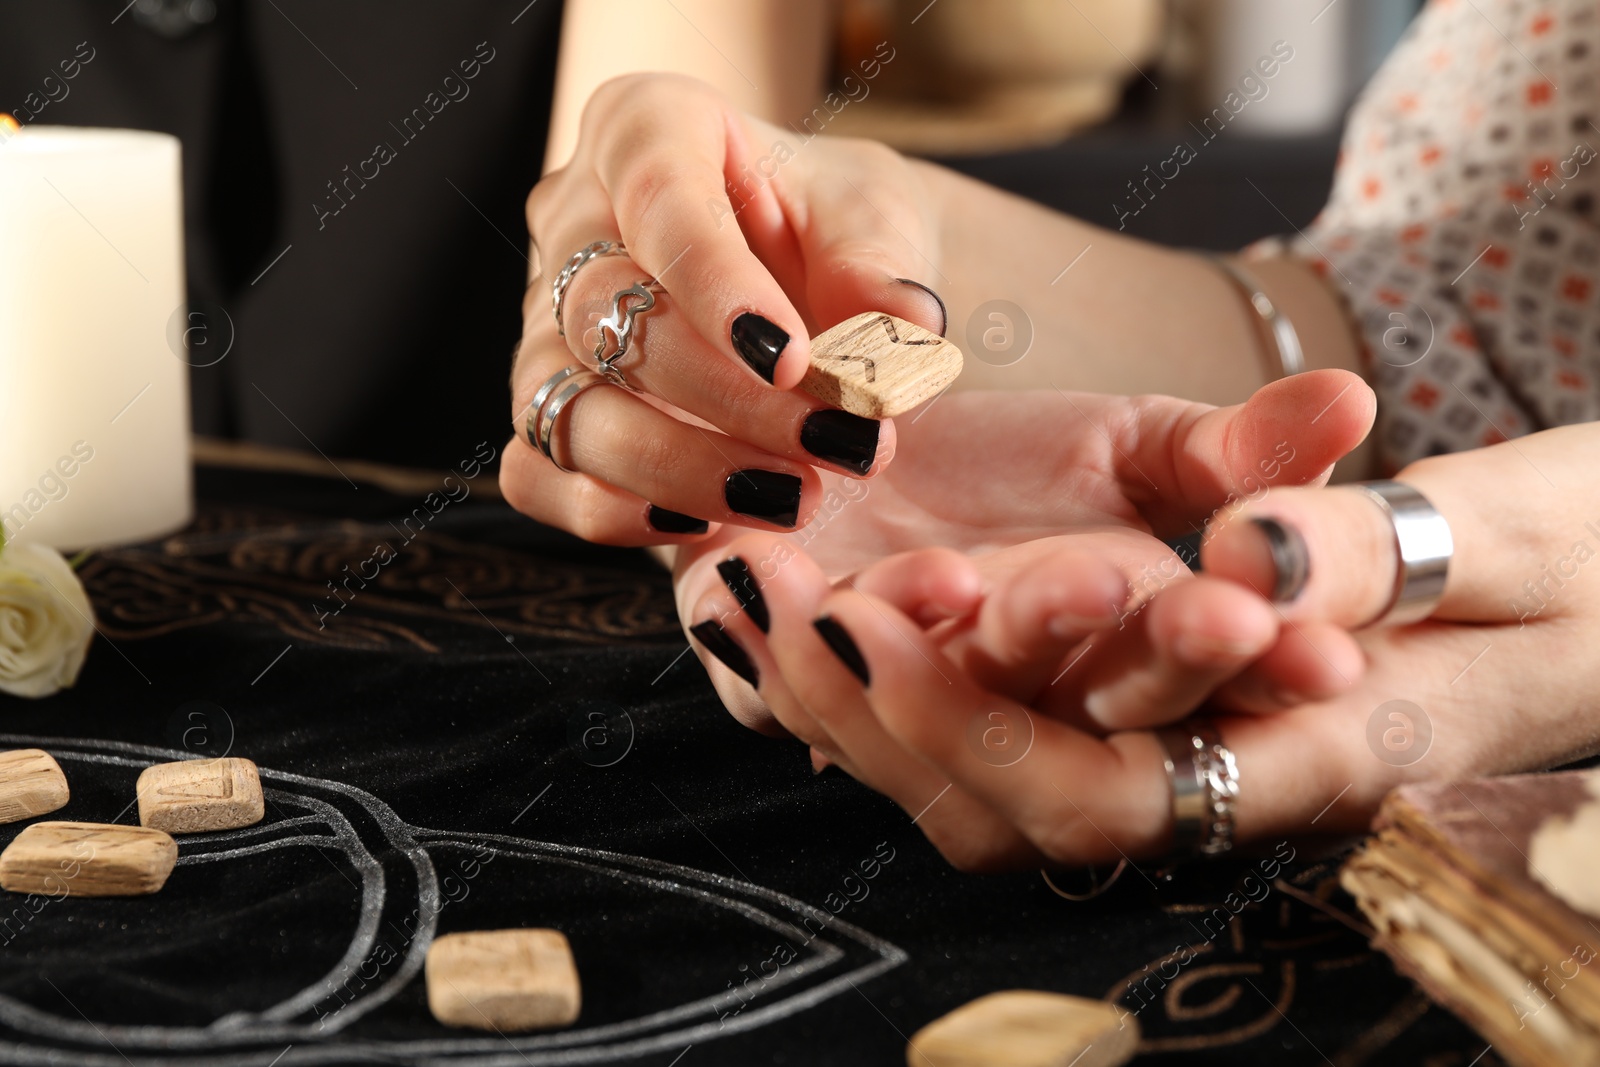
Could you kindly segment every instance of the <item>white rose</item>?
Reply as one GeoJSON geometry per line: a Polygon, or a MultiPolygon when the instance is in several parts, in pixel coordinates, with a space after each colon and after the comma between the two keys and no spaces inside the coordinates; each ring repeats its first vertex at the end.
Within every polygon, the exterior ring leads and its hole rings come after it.
{"type": "Polygon", "coordinates": [[[29,544],[10,544],[0,549],[0,691],[19,697],[42,698],[74,684],[83,665],[94,633],[93,610],[80,580],[62,556],[52,548],[29,544]]]}

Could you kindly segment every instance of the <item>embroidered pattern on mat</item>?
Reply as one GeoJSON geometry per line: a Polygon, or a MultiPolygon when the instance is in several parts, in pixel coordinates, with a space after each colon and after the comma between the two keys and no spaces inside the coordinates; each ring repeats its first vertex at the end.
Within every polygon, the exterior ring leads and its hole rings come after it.
{"type": "Polygon", "coordinates": [[[406,543],[389,524],[309,520],[300,516],[204,507],[193,526],[164,540],[97,553],[79,571],[97,608],[101,630],[113,640],[137,640],[223,622],[271,624],[296,641],[367,651],[404,645],[438,653],[438,633],[452,626],[497,631],[502,634],[604,644],[622,639],[678,639],[680,630],[667,576],[601,567],[459,540],[434,529],[406,543]],[[378,544],[398,545],[391,560],[374,571],[363,569],[378,544]]]}

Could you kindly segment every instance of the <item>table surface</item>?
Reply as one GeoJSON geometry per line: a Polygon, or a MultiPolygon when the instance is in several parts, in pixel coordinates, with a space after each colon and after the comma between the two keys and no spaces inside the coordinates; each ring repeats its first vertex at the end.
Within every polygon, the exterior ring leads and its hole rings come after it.
{"type": "MultiPolygon", "coordinates": [[[[246,830],[183,837],[178,868],[159,895],[135,899],[0,900],[0,1064],[330,1064],[896,1064],[914,1030],[966,1001],[1001,988],[1035,988],[1119,1001],[1145,1035],[1139,1062],[1491,1065],[1483,1040],[1422,998],[1347,922],[1354,908],[1336,886],[1337,858],[1274,866],[1260,855],[1177,871],[1130,870],[1107,894],[1085,904],[1058,897],[1037,872],[976,877],[949,870],[901,810],[836,771],[814,777],[802,746],[758,737],[727,717],[679,631],[667,578],[640,553],[589,547],[511,514],[488,483],[414,474],[236,464],[200,467],[198,520],[171,538],[93,555],[82,568],[101,632],[77,688],[38,703],[0,697],[0,745],[45,747],[63,764],[73,798],[54,818],[132,823],[135,778],[151,762],[229,752],[258,762],[267,792],[267,820],[246,830]],[[582,1018],[566,1032],[523,1036],[446,1030],[428,1015],[420,967],[429,942],[442,932],[549,925],[569,935],[584,984],[582,1018]]],[[[1,846],[26,824],[0,827],[1,846]]]]}

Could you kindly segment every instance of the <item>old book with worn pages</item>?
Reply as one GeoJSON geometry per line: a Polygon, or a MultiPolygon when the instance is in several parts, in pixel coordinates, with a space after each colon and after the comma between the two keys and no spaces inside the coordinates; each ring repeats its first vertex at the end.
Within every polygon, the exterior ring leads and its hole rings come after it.
{"type": "Polygon", "coordinates": [[[1341,880],[1376,929],[1375,943],[1434,998],[1477,1028],[1507,1062],[1519,1065],[1600,1065],[1600,773],[1585,771],[1403,786],[1387,796],[1375,824],[1376,835],[1344,865],[1341,880]]]}

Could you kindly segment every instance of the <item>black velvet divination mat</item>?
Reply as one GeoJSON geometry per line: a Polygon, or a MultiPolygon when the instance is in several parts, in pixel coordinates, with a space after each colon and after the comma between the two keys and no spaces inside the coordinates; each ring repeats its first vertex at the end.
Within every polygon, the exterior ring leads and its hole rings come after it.
{"type": "Polygon", "coordinates": [[[107,1065],[372,1063],[490,1065],[629,1062],[667,1064],[903,1064],[905,1037],[936,1016],[992,990],[1022,987],[1117,999],[1139,1017],[1147,1062],[1468,1065],[1485,1050],[1482,1040],[1427,1002],[1353,931],[1308,901],[1350,913],[1331,862],[1296,861],[1263,881],[1261,857],[1211,864],[1156,883],[1131,870],[1106,896],[1084,904],[1059,898],[1036,872],[979,878],[950,871],[901,810],[836,772],[813,777],[803,748],[748,733],[724,713],[677,627],[667,579],[642,554],[589,547],[526,522],[481,491],[444,505],[334,478],[202,468],[198,522],[167,540],[96,555],[82,568],[102,629],[77,688],[40,703],[0,697],[0,745],[38,744],[58,757],[73,787],[70,805],[52,818],[133,822],[134,779],[145,764],[186,755],[243,754],[260,764],[268,798],[266,822],[242,831],[182,838],[178,868],[157,896],[101,900],[4,897],[0,920],[0,1063],[107,1065]],[[569,935],[584,984],[582,1017],[571,1030],[527,1037],[447,1030],[428,1015],[420,966],[431,936],[448,931],[550,925],[569,935]],[[380,541],[395,553],[340,611],[327,582],[365,573],[380,541]]]}

